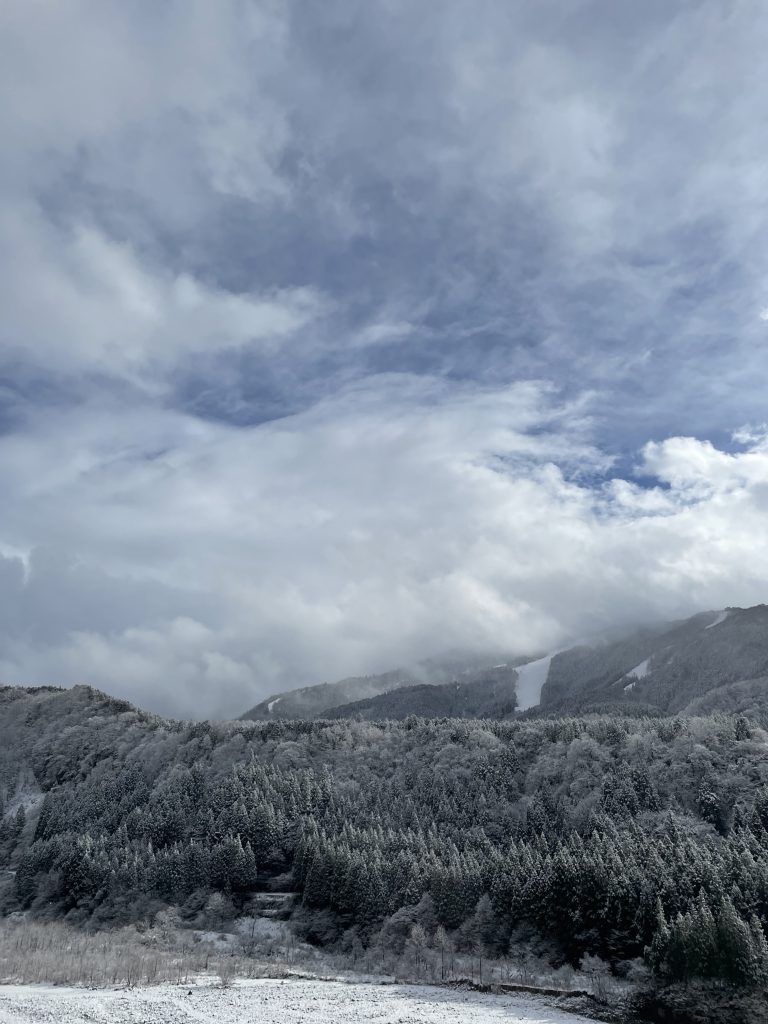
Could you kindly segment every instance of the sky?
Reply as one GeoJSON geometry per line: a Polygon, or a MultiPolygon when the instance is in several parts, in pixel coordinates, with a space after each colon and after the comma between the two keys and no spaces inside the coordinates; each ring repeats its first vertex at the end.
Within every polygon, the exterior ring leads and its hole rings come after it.
{"type": "Polygon", "coordinates": [[[270,693],[354,674],[378,672],[449,650],[540,653],[603,629],[768,601],[768,8],[759,0],[626,0],[384,0],[296,3],[289,0],[7,0],[0,8],[0,502],[0,681],[27,685],[87,683],[159,712],[186,717],[235,716],[270,693]]]}

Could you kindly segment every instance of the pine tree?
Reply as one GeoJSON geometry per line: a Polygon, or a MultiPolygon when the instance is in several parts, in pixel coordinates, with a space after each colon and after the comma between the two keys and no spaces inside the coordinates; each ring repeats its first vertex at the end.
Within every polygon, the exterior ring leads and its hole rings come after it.
{"type": "Polygon", "coordinates": [[[691,915],[688,956],[691,975],[705,978],[716,976],[718,969],[718,934],[714,916],[707,902],[705,894],[701,889],[694,912],[691,915]]]}
{"type": "Polygon", "coordinates": [[[667,961],[671,937],[670,930],[662,906],[661,901],[657,899],[655,915],[656,921],[652,942],[645,950],[645,959],[653,974],[664,975],[667,970],[667,961]]]}
{"type": "Polygon", "coordinates": [[[754,948],[754,939],[749,927],[739,916],[731,900],[725,899],[717,919],[718,951],[719,972],[723,979],[735,985],[749,984],[753,982],[757,971],[755,960],[757,954],[754,948]]]}

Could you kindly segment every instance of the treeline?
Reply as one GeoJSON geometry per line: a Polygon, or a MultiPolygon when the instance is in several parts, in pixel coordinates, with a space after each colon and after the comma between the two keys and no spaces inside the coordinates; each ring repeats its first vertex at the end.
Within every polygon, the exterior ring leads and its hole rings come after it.
{"type": "MultiPolygon", "coordinates": [[[[436,922],[455,933],[461,950],[481,949],[488,956],[503,955],[511,942],[534,929],[574,964],[586,953],[612,960],[645,956],[655,973],[671,980],[718,978],[737,984],[763,984],[768,975],[768,952],[763,931],[768,918],[768,840],[765,795],[760,795],[746,821],[721,838],[692,831],[691,822],[674,813],[637,812],[643,801],[626,778],[622,811],[616,806],[616,788],[608,777],[603,786],[603,809],[595,812],[589,831],[565,830],[556,805],[547,817],[536,803],[519,836],[497,847],[479,829],[468,843],[447,838],[434,819],[418,830],[387,829],[374,822],[356,828],[340,820],[307,829],[297,852],[294,873],[308,906],[332,908],[344,917],[371,925],[427,897],[436,922]]],[[[658,807],[658,794],[644,791],[658,807]]]]}
{"type": "Polygon", "coordinates": [[[100,770],[97,777],[45,795],[32,843],[20,858],[15,875],[15,896],[22,907],[53,908],[76,919],[127,923],[167,903],[199,909],[203,895],[218,891],[238,900],[255,889],[262,877],[275,875],[289,867],[304,817],[321,805],[329,780],[316,781],[312,771],[285,773],[252,760],[246,764],[236,764],[224,778],[210,779],[204,763],[171,767],[153,787],[143,767],[133,763],[115,776],[100,770]]]}
{"type": "Polygon", "coordinates": [[[236,908],[277,875],[302,893],[297,925],[317,941],[369,944],[402,941],[403,929],[418,926],[425,938],[488,956],[503,955],[511,944],[534,942],[560,960],[575,963],[587,953],[615,963],[643,956],[658,977],[671,980],[709,977],[740,985],[763,985],[768,971],[768,771],[764,732],[743,718],[629,719],[613,716],[547,721],[407,720],[403,722],[288,722],[187,725],[103,710],[58,731],[43,724],[27,758],[45,795],[36,821],[22,827],[8,851],[17,871],[7,907],[97,924],[126,923],[172,904],[190,919],[218,892],[236,908]]]}

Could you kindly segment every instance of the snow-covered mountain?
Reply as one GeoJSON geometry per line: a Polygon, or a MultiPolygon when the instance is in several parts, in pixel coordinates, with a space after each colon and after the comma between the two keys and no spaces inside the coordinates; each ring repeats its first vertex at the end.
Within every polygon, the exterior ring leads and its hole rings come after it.
{"type": "Polygon", "coordinates": [[[541,693],[540,706],[566,711],[585,710],[599,702],[641,705],[665,712],[685,711],[706,696],[710,710],[732,710],[728,689],[732,684],[755,680],[754,692],[757,698],[768,691],[768,685],[758,682],[768,676],[768,606],[760,605],[748,609],[734,608],[705,612],[683,621],[641,630],[608,644],[582,645],[556,654],[552,659],[541,693]]]}
{"type": "Polygon", "coordinates": [[[413,671],[399,670],[375,676],[353,678],[273,696],[242,716],[251,719],[330,718],[401,719],[413,714],[423,717],[504,717],[525,711],[528,715],[612,710],[621,706],[639,713],[724,710],[761,711],[768,702],[768,606],[761,605],[746,609],[732,608],[703,612],[685,620],[632,630],[622,635],[581,644],[527,661],[523,658],[492,665],[493,657],[462,667],[433,664],[413,671]]]}
{"type": "Polygon", "coordinates": [[[322,717],[325,709],[370,697],[392,690],[415,685],[418,681],[414,675],[400,669],[377,675],[349,677],[334,683],[323,683],[272,695],[247,711],[240,717],[244,720],[283,720],[322,717]]]}

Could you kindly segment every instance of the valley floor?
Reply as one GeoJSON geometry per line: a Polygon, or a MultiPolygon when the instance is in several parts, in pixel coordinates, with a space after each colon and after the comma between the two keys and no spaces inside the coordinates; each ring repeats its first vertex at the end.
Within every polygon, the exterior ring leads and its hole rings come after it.
{"type": "Polygon", "coordinates": [[[422,986],[384,985],[311,980],[260,980],[234,983],[231,987],[163,985],[130,989],[88,989],[14,985],[0,986],[0,1024],[200,1024],[242,1024],[246,1021],[273,1024],[421,1024],[593,1024],[591,1019],[548,1007],[536,998],[492,995],[422,986]]]}

